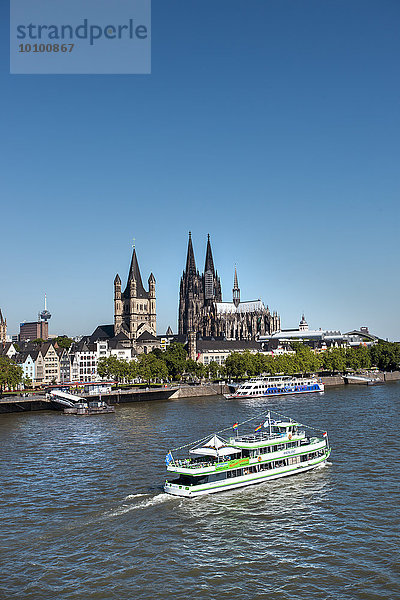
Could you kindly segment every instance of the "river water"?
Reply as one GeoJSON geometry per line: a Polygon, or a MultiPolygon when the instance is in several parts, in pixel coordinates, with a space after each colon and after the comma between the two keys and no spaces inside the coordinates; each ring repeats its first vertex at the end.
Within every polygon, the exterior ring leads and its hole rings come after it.
{"type": "Polygon", "coordinates": [[[399,525],[400,459],[400,383],[375,387],[345,386],[317,394],[248,401],[209,397],[121,405],[114,414],[83,418],[52,412],[0,415],[1,514],[0,518],[1,556],[0,599],[36,600],[140,600],[280,599],[391,600],[400,597],[399,525]],[[328,465],[310,472],[246,488],[190,499],[175,498],[162,492],[165,475],[164,456],[169,449],[265,412],[270,408],[306,424],[327,429],[333,450],[328,465]]]}

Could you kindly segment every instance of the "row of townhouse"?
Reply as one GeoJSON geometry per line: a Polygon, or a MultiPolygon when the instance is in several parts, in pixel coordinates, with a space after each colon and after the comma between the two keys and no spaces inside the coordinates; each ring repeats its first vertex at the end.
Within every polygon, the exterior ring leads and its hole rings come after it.
{"type": "Polygon", "coordinates": [[[0,349],[0,355],[6,356],[11,359],[22,368],[24,379],[30,379],[35,386],[57,384],[69,382],[96,382],[102,380],[97,372],[98,359],[104,357],[115,356],[120,360],[132,360],[135,356],[134,350],[124,347],[115,340],[102,340],[91,343],[88,339],[82,339],[81,341],[72,345],[69,351],[50,341],[43,343],[39,346],[30,342],[20,343],[17,347],[12,343],[4,344],[0,349]]]}
{"type": "Polygon", "coordinates": [[[16,347],[14,343],[10,343],[7,349],[3,348],[3,354],[9,357],[22,368],[24,379],[30,379],[35,386],[46,385],[70,380],[70,360],[67,350],[59,347],[51,342],[45,342],[39,346],[29,343],[21,343],[16,347]]]}

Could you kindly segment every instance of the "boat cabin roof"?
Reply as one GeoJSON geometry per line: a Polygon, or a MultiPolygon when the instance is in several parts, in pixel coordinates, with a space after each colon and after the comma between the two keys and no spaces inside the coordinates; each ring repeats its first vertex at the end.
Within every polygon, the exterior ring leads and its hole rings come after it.
{"type": "Polygon", "coordinates": [[[221,456],[226,456],[240,453],[241,449],[230,446],[225,446],[217,450],[212,448],[201,447],[190,450],[190,453],[193,454],[205,456],[212,456],[216,457],[221,456]]]}

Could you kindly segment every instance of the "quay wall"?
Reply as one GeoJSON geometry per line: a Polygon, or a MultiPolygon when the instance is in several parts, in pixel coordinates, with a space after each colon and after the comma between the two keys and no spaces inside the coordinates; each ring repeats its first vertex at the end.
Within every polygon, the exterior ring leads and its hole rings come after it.
{"type": "MultiPolygon", "coordinates": [[[[386,372],[379,371],[375,371],[371,373],[360,373],[360,375],[364,375],[372,378],[373,379],[379,379],[382,383],[387,382],[396,381],[400,380],[400,371],[386,372]]],[[[344,379],[340,376],[325,376],[320,378],[327,387],[331,386],[344,385],[366,385],[366,382],[362,381],[352,380],[350,379],[347,384],[344,379]]]]}
{"type": "Polygon", "coordinates": [[[344,385],[345,383],[342,377],[340,376],[324,376],[326,377],[321,377],[321,379],[325,386],[331,386],[344,385]]]}
{"type": "Polygon", "coordinates": [[[169,397],[173,399],[180,398],[186,398],[204,396],[211,396],[222,395],[229,392],[229,387],[226,385],[214,384],[216,385],[207,385],[185,386],[180,387],[169,397]]]}
{"type": "Polygon", "coordinates": [[[393,372],[385,372],[384,375],[384,380],[389,382],[390,381],[396,381],[400,380],[400,371],[395,371],[393,372]]]}
{"type": "Polygon", "coordinates": [[[44,397],[37,397],[31,396],[29,397],[7,396],[0,399],[0,414],[20,412],[27,412],[41,410],[51,410],[53,407],[51,402],[44,397]]]}

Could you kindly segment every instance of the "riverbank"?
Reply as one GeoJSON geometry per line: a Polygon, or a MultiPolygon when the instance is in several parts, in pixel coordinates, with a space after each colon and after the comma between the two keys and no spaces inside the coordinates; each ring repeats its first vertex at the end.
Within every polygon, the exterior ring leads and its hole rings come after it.
{"type": "Polygon", "coordinates": [[[325,386],[352,385],[365,385],[368,383],[367,379],[376,380],[376,383],[384,383],[396,381],[400,381],[400,371],[387,372],[377,371],[372,371],[368,372],[353,374],[364,378],[367,380],[356,380],[358,379],[351,380],[351,376],[347,378],[340,375],[330,376],[320,377],[325,386]]]}
{"type": "MultiPolygon", "coordinates": [[[[214,384],[184,385],[155,388],[115,390],[108,394],[102,394],[101,399],[111,405],[162,400],[170,400],[210,396],[220,396],[234,392],[234,387],[223,383],[214,384]]],[[[62,406],[56,404],[44,396],[35,395],[26,397],[6,396],[0,399],[0,414],[37,411],[42,410],[63,410],[62,406]]],[[[320,377],[326,388],[331,387],[349,385],[363,385],[372,384],[367,380],[372,378],[374,384],[382,384],[400,381],[400,371],[392,372],[372,372],[359,374],[366,379],[348,379],[339,375],[320,377]]],[[[88,400],[94,401],[100,399],[99,395],[83,395],[88,400]]]]}

